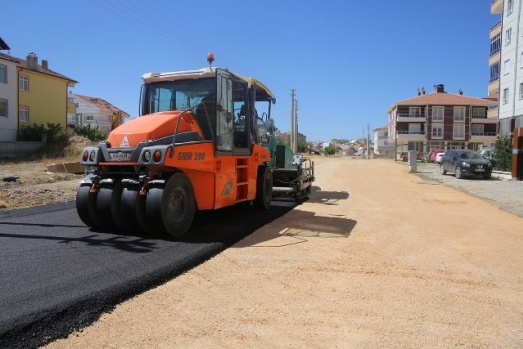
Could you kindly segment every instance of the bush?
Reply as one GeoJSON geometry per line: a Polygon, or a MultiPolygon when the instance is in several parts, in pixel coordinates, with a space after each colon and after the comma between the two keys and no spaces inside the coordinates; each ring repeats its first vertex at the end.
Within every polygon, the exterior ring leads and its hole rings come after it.
{"type": "Polygon", "coordinates": [[[494,153],[494,169],[501,171],[512,171],[512,149],[511,138],[505,134],[504,136],[500,136],[496,142],[494,153]]]}
{"type": "Polygon", "coordinates": [[[87,126],[76,126],[75,129],[75,133],[81,136],[87,137],[90,141],[101,141],[106,139],[107,137],[107,133],[97,127],[92,129],[89,123],[87,126]]]}
{"type": "Polygon", "coordinates": [[[59,124],[47,123],[47,128],[42,124],[36,124],[21,127],[18,134],[18,141],[42,141],[42,136],[46,134],[46,145],[42,153],[37,155],[45,155],[51,157],[63,156],[69,143],[69,132],[59,124]]]}

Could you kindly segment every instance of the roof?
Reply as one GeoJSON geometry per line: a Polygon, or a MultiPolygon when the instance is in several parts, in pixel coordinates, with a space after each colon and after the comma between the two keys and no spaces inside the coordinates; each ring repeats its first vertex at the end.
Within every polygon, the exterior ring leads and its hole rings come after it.
{"type": "Polygon", "coordinates": [[[78,81],[59,73],[49,69],[45,69],[39,64],[37,64],[35,69],[30,69],[26,60],[15,57],[1,53],[0,54],[0,59],[4,59],[13,62],[17,64],[18,68],[24,69],[32,71],[59,78],[74,83],[78,83],[78,81]]]}
{"type": "Polygon", "coordinates": [[[122,117],[126,117],[130,116],[129,114],[118,108],[113,105],[105,100],[97,97],[93,97],[89,96],[74,94],[74,96],[75,96],[87,103],[94,106],[100,110],[103,111],[108,111],[109,113],[120,112],[122,113],[122,117]]]}
{"type": "Polygon", "coordinates": [[[466,96],[458,94],[454,94],[445,92],[434,92],[428,94],[422,95],[412,98],[396,102],[388,109],[388,113],[389,112],[396,107],[400,105],[409,106],[443,105],[471,106],[486,107],[497,104],[497,102],[491,101],[485,99],[466,96]]]}
{"type": "Polygon", "coordinates": [[[150,83],[160,81],[172,81],[188,79],[193,79],[209,77],[216,77],[216,70],[219,69],[226,71],[232,74],[236,77],[247,82],[249,86],[253,85],[255,88],[257,97],[255,98],[258,100],[270,100],[275,104],[275,98],[271,91],[261,82],[252,77],[246,77],[240,74],[235,73],[223,68],[213,67],[206,67],[196,70],[192,70],[169,72],[151,72],[142,75],[142,78],[145,83],[150,83]]]}
{"type": "Polygon", "coordinates": [[[0,50],[10,50],[10,48],[4,40],[0,37],[0,50]]]}

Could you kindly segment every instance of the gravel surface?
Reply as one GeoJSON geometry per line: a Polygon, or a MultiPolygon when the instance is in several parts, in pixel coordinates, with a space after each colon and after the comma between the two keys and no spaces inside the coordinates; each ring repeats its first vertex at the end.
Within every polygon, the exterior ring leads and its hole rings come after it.
{"type": "MultiPolygon", "coordinates": [[[[490,180],[485,180],[480,177],[471,177],[457,180],[453,174],[442,175],[439,171],[439,165],[435,163],[425,163],[417,162],[417,174],[420,178],[440,183],[467,193],[492,203],[502,209],[517,215],[523,218],[523,181],[512,180],[510,174],[506,172],[494,172],[490,180]]],[[[406,165],[406,163],[398,162],[398,164],[406,165]]]]}

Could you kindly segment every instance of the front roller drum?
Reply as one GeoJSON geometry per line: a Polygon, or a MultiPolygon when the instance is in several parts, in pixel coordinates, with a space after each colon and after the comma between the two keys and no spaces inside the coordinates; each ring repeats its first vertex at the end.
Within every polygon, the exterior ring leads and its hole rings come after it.
{"type": "Polygon", "coordinates": [[[185,174],[179,172],[172,175],[167,182],[163,191],[161,202],[161,215],[165,229],[170,236],[177,237],[183,235],[190,229],[196,210],[196,206],[194,190],[189,179],[185,174]]]}

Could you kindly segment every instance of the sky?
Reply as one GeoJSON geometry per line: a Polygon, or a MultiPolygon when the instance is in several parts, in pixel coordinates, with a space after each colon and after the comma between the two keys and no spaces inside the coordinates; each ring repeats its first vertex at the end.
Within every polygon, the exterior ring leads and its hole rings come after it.
{"type": "Polygon", "coordinates": [[[490,14],[491,0],[303,0],[206,0],[192,1],[170,0],[9,0],[3,2],[0,36],[10,47],[9,55],[24,59],[30,51],[49,62],[49,68],[79,82],[71,91],[76,94],[102,98],[133,116],[137,115],[143,73],[197,69],[207,66],[206,55],[212,51],[216,57],[212,66],[226,68],[241,75],[255,77],[272,91],[277,101],[272,110],[272,116],[278,129],[283,132],[290,131],[291,89],[295,90],[298,107],[298,130],[311,142],[359,138],[388,123],[387,110],[396,102],[416,96],[418,88],[424,87],[428,94],[436,84],[444,84],[446,92],[455,93],[462,88],[464,95],[480,98],[487,96],[489,76],[489,29],[500,21],[500,16],[490,14]]]}

